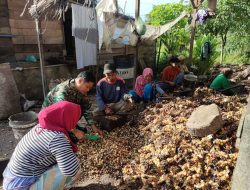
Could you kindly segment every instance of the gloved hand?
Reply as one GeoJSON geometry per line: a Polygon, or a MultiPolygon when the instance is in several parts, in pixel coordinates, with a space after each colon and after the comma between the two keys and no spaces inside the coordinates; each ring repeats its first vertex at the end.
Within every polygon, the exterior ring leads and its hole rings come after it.
{"type": "Polygon", "coordinates": [[[124,94],[123,96],[123,100],[126,101],[128,101],[132,103],[133,99],[132,101],[132,95],[130,94],[124,94]]]}

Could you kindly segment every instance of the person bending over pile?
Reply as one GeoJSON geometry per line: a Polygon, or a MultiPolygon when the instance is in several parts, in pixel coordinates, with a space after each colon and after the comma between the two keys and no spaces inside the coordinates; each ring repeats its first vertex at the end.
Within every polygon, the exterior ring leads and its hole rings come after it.
{"type": "Polygon", "coordinates": [[[231,86],[230,81],[228,79],[232,76],[233,72],[230,68],[224,68],[223,70],[222,68],[222,73],[216,76],[214,80],[212,82],[210,86],[211,89],[218,91],[222,91],[223,94],[228,95],[233,95],[235,94],[233,90],[229,88],[231,88],[231,86]]]}
{"type": "Polygon", "coordinates": [[[91,105],[88,100],[87,94],[93,86],[95,82],[95,78],[91,72],[84,71],[80,73],[79,73],[77,77],[74,79],[70,79],[63,82],[59,84],[49,92],[44,101],[42,107],[44,108],[57,102],[64,100],[72,102],[81,106],[81,112],[83,117],[81,119],[78,123],[78,127],[82,128],[86,127],[88,131],[89,132],[93,132],[97,133],[102,136],[103,132],[97,127],[92,117],[90,110],[91,105]]]}
{"type": "Polygon", "coordinates": [[[42,110],[38,116],[39,123],[26,134],[17,145],[13,154],[3,174],[3,190],[40,190],[44,189],[49,190],[66,190],[70,188],[74,182],[79,179],[80,169],[79,161],[76,156],[77,146],[70,138],[69,133],[73,133],[81,141],[85,137],[75,129],[76,125],[81,115],[81,109],[79,105],[65,101],[60,101],[42,110]]]}

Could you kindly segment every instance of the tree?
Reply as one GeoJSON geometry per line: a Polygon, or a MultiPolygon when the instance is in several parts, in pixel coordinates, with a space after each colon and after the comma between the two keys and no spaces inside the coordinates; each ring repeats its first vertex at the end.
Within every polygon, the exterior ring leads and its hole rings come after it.
{"type": "MultiPolygon", "coordinates": [[[[189,41],[189,31],[186,29],[187,19],[184,19],[179,22],[172,28],[164,34],[158,39],[158,46],[159,50],[165,49],[164,50],[161,54],[166,56],[169,54],[180,54],[180,52],[188,51],[187,50],[187,45],[189,41]],[[162,48],[161,44],[163,44],[165,48],[162,48]]],[[[170,3],[172,4],[167,4],[155,6],[154,7],[153,9],[147,17],[147,23],[151,25],[157,25],[155,26],[163,25],[172,21],[180,15],[182,11],[190,9],[190,7],[186,6],[181,3],[170,3]]],[[[160,57],[159,53],[157,57],[160,57]]]]}
{"type": "Polygon", "coordinates": [[[221,40],[221,48],[220,63],[222,63],[224,59],[224,52],[227,41],[228,35],[230,33],[242,33],[249,32],[250,23],[249,18],[249,10],[250,12],[249,0],[220,0],[217,7],[216,16],[213,18],[208,20],[204,26],[202,27],[200,32],[204,34],[204,33],[208,34],[211,33],[216,36],[218,36],[221,40]]]}

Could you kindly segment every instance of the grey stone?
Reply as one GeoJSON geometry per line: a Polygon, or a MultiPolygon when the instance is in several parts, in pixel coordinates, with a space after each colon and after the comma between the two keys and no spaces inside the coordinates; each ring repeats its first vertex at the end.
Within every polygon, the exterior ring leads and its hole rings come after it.
{"type": "Polygon", "coordinates": [[[250,75],[250,67],[246,68],[243,72],[242,70],[241,76],[244,80],[245,79],[250,75]]]}
{"type": "Polygon", "coordinates": [[[0,120],[8,118],[9,116],[16,113],[21,112],[20,100],[20,96],[18,91],[17,86],[12,73],[9,63],[4,63],[0,64],[0,110],[0,120]]]}
{"type": "Polygon", "coordinates": [[[188,130],[192,136],[204,137],[210,134],[214,134],[223,126],[223,122],[222,117],[219,110],[218,106],[216,104],[212,104],[210,105],[203,105],[199,107],[195,110],[192,113],[186,125],[188,130]]]}

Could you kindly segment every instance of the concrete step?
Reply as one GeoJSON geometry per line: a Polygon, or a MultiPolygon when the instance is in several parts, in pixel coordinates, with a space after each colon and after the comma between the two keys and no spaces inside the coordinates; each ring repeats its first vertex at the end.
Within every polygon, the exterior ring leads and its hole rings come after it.
{"type": "Polygon", "coordinates": [[[234,170],[232,181],[232,190],[250,190],[249,182],[250,180],[250,103],[248,100],[248,104],[245,113],[241,119],[237,134],[238,139],[237,141],[237,145],[239,149],[239,151],[236,166],[234,170]]]}

